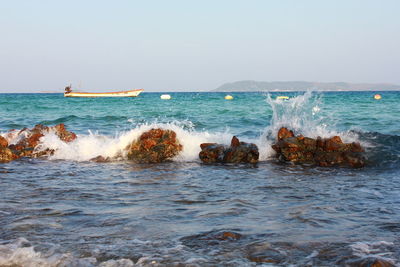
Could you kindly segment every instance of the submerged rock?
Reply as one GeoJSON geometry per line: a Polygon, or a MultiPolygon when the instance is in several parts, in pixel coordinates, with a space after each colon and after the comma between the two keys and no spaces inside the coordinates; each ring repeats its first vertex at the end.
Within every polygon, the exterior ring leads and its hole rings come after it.
{"type": "Polygon", "coordinates": [[[396,265],[391,262],[381,258],[370,257],[366,257],[368,258],[359,259],[346,262],[346,266],[353,267],[395,267],[396,265]]]}
{"type": "Polygon", "coordinates": [[[231,145],[228,147],[220,144],[212,143],[204,143],[200,145],[202,151],[198,154],[201,161],[205,163],[257,163],[259,158],[258,147],[254,144],[250,143],[240,142],[238,138],[234,136],[231,141],[231,145]]]}
{"type": "Polygon", "coordinates": [[[105,157],[100,155],[94,158],[90,159],[90,161],[98,163],[103,163],[110,162],[111,160],[111,158],[107,157],[105,157]]]}
{"type": "Polygon", "coordinates": [[[305,137],[301,135],[294,136],[293,132],[285,128],[281,128],[278,133],[278,141],[271,146],[277,153],[277,157],[282,161],[288,161],[305,164],[313,164],[324,167],[333,166],[344,166],[356,168],[364,167],[365,163],[365,159],[363,155],[364,150],[359,143],[343,143],[340,137],[338,136],[323,139],[319,137],[316,139],[305,137]]]}
{"type": "Polygon", "coordinates": [[[137,140],[131,143],[128,147],[128,159],[132,160],[138,163],[158,163],[167,161],[178,155],[183,148],[177,139],[175,131],[156,128],[158,129],[152,129],[148,131],[143,133],[137,140]]]}

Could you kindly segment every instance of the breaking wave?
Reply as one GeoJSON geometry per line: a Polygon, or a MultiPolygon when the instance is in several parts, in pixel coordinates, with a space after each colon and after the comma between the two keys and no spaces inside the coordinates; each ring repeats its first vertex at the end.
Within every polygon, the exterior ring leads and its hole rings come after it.
{"type": "MultiPolygon", "coordinates": [[[[373,162],[379,162],[383,160],[399,163],[400,150],[397,144],[400,137],[352,130],[340,131],[336,129],[332,119],[324,111],[324,106],[321,95],[308,91],[303,94],[291,98],[287,100],[274,99],[270,94],[266,95],[266,104],[272,109],[272,117],[269,123],[263,130],[259,130],[259,136],[245,137],[239,136],[240,140],[256,144],[259,149],[261,162],[267,160],[274,156],[274,152],[270,145],[276,140],[276,134],[281,127],[286,127],[293,130],[296,134],[300,134],[314,138],[320,136],[324,138],[339,135],[344,142],[360,142],[362,146],[367,147],[368,157],[373,162]]],[[[133,126],[131,130],[121,130],[112,136],[104,135],[88,130],[88,134],[80,134],[76,140],[70,143],[66,143],[60,140],[55,134],[50,132],[41,138],[40,143],[36,150],[52,149],[56,151],[49,159],[58,160],[87,161],[99,156],[122,160],[126,159],[126,147],[143,133],[153,128],[161,128],[175,131],[179,141],[183,146],[183,151],[173,160],[185,162],[199,161],[200,143],[217,143],[229,145],[232,137],[237,134],[226,128],[225,132],[211,132],[206,130],[198,131],[190,120],[167,122],[142,122],[133,126]]],[[[8,143],[16,143],[19,136],[11,136],[8,143]]]]}

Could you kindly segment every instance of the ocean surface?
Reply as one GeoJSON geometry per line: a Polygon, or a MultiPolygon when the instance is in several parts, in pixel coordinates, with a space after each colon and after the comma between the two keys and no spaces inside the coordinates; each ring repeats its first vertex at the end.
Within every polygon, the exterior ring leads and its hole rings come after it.
{"type": "Polygon", "coordinates": [[[41,138],[41,146],[57,150],[49,159],[22,159],[0,165],[0,266],[275,266],[355,266],[362,260],[383,259],[397,265],[400,261],[400,92],[380,92],[382,100],[374,100],[374,92],[231,93],[233,100],[224,100],[225,93],[170,93],[172,100],[160,100],[161,93],[143,93],[138,98],[64,98],[62,94],[0,94],[0,134],[4,135],[11,129],[31,128],[36,124],[55,125],[63,122],[68,129],[78,135],[77,141],[67,144],[50,134],[41,138]],[[367,165],[360,169],[311,167],[278,162],[271,147],[280,126],[290,127],[298,134],[312,137],[340,135],[345,142],[359,141],[366,149],[367,165]],[[183,147],[182,153],[171,162],[159,164],[136,164],[122,158],[108,163],[90,162],[96,156],[114,156],[143,132],[156,127],[174,130],[183,147]],[[259,147],[260,161],[257,165],[203,164],[197,159],[201,143],[210,142],[229,144],[234,134],[242,141],[255,143],[259,147]],[[290,96],[288,101],[276,100],[277,95],[290,96]]]}

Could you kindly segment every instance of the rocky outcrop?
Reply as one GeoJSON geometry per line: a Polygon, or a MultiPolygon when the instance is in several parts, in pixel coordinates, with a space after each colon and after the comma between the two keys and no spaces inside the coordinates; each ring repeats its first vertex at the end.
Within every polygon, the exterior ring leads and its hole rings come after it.
{"type": "Polygon", "coordinates": [[[0,163],[6,163],[11,161],[16,158],[17,158],[9,148],[1,147],[0,148],[0,163]]]}
{"type": "Polygon", "coordinates": [[[224,145],[213,143],[204,143],[200,145],[201,149],[199,156],[202,162],[207,163],[257,163],[259,158],[258,147],[254,144],[250,143],[240,142],[238,138],[234,136],[231,141],[231,145],[228,147],[224,145]]]}
{"type": "Polygon", "coordinates": [[[2,136],[0,136],[0,148],[3,148],[8,147],[8,141],[2,136]]]}
{"type": "Polygon", "coordinates": [[[35,149],[40,142],[40,138],[46,134],[50,132],[54,132],[62,141],[66,142],[70,142],[76,139],[77,137],[75,133],[67,131],[64,124],[60,124],[50,127],[39,124],[31,129],[25,128],[21,130],[12,130],[5,136],[16,140],[14,144],[9,144],[6,138],[0,137],[0,162],[8,162],[14,159],[17,159],[21,157],[35,157],[46,156],[51,155],[54,151],[48,149],[40,151],[35,151],[35,149]]]}
{"type": "Polygon", "coordinates": [[[271,146],[277,153],[277,157],[282,161],[287,161],[304,164],[313,164],[324,167],[333,166],[344,166],[356,168],[364,167],[365,163],[365,159],[363,155],[364,150],[359,143],[343,143],[340,137],[336,136],[329,138],[324,138],[319,137],[316,139],[305,137],[301,135],[295,136],[292,131],[285,128],[281,128],[278,133],[277,138],[277,142],[271,146]]]}
{"type": "Polygon", "coordinates": [[[176,133],[171,130],[158,129],[152,129],[148,131],[143,133],[137,140],[131,143],[128,147],[128,159],[138,163],[157,163],[164,162],[170,160],[179,154],[179,153],[183,148],[179,142],[176,137],[176,133]]]}

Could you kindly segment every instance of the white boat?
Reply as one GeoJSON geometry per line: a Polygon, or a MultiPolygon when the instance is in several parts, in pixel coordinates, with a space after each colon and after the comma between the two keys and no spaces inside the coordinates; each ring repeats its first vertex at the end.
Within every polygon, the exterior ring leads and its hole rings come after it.
{"type": "Polygon", "coordinates": [[[100,93],[82,92],[72,92],[71,87],[66,87],[65,90],[64,97],[136,97],[143,91],[145,90],[141,89],[138,89],[125,91],[109,92],[100,93]]]}

